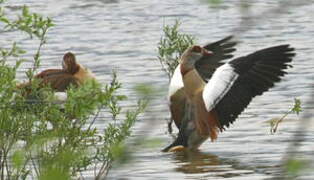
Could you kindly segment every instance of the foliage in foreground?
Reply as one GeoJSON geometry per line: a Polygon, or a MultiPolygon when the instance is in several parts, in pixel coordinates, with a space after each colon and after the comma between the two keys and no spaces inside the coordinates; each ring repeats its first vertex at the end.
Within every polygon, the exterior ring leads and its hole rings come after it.
{"type": "Polygon", "coordinates": [[[121,145],[130,134],[130,130],[139,113],[143,112],[148,101],[139,101],[137,107],[130,111],[126,111],[124,118],[121,114],[123,110],[118,104],[127,97],[116,93],[121,86],[117,80],[115,74],[111,83],[103,86],[95,81],[88,82],[78,88],[71,87],[67,92],[67,100],[61,104],[57,99],[54,92],[48,87],[38,89],[38,83],[33,77],[40,64],[40,52],[42,47],[46,42],[46,33],[53,25],[51,20],[34,13],[30,13],[27,7],[23,7],[22,14],[15,20],[9,20],[5,15],[4,8],[1,8],[0,21],[4,24],[7,31],[24,31],[32,38],[37,38],[40,42],[36,52],[33,56],[33,67],[26,72],[28,79],[32,81],[31,95],[25,96],[28,92],[16,87],[16,72],[23,61],[19,56],[25,52],[14,42],[11,48],[0,48],[1,55],[0,64],[0,179],[24,179],[28,178],[45,179],[66,179],[79,178],[85,170],[90,170],[94,167],[94,179],[101,179],[105,177],[113,161],[121,155],[121,145]],[[107,111],[106,118],[101,118],[104,124],[109,124],[103,129],[97,129],[95,125],[96,119],[100,119],[100,115],[103,110],[107,111]],[[8,65],[8,59],[17,61],[15,66],[8,65]]]}

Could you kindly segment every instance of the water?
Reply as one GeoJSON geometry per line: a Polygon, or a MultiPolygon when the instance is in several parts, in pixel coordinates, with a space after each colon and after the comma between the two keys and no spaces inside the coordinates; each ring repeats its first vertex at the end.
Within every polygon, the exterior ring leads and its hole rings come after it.
{"type": "MultiPolygon", "coordinates": [[[[300,98],[303,103],[309,98],[313,87],[314,65],[313,61],[314,27],[314,5],[308,1],[306,6],[290,7],[278,14],[267,14],[267,18],[262,19],[253,26],[248,26],[245,33],[237,33],[240,42],[237,48],[236,56],[247,54],[258,49],[277,44],[289,43],[296,47],[297,55],[293,62],[294,68],[290,69],[288,75],[270,91],[259,97],[255,98],[248,108],[228,130],[221,134],[215,143],[207,142],[202,145],[199,152],[189,153],[161,153],[160,150],[171,142],[172,138],[167,133],[166,120],[169,116],[166,98],[168,82],[167,76],[161,69],[157,58],[157,44],[162,34],[162,28],[164,24],[172,24],[175,19],[180,19],[182,23],[181,30],[197,37],[198,43],[203,44],[220,39],[233,33],[238,27],[245,9],[241,8],[240,1],[226,0],[220,5],[210,5],[204,0],[169,0],[165,1],[151,0],[91,0],[87,1],[83,0],[58,1],[54,0],[33,0],[23,1],[13,0],[8,3],[11,12],[18,10],[25,4],[31,6],[31,10],[51,17],[56,25],[48,34],[48,44],[44,46],[42,53],[43,63],[42,69],[49,67],[60,67],[60,62],[64,53],[70,51],[75,53],[79,62],[90,68],[97,76],[100,82],[105,83],[110,82],[112,69],[117,71],[119,80],[123,83],[122,93],[128,95],[130,100],[126,102],[124,106],[129,106],[135,103],[136,96],[133,88],[136,83],[147,83],[152,85],[162,92],[162,96],[157,96],[146,114],[141,117],[134,128],[134,134],[132,138],[143,135],[153,138],[158,138],[162,140],[161,146],[136,149],[132,161],[123,166],[115,167],[110,171],[108,179],[219,179],[227,178],[232,179],[264,179],[274,177],[278,172],[278,166],[290,143],[298,125],[299,117],[291,115],[288,120],[281,124],[278,132],[274,135],[270,135],[268,119],[279,117],[292,106],[294,97],[300,98]],[[154,125],[147,127],[147,122],[154,125]]],[[[37,41],[27,40],[24,34],[13,35],[9,33],[2,37],[1,47],[11,43],[13,39],[18,39],[30,54],[36,50],[37,41]]],[[[307,158],[313,158],[314,140],[314,128],[309,127],[299,151],[307,158]]],[[[257,15],[264,11],[274,8],[278,5],[277,1],[265,0],[255,0],[248,12],[257,15]]],[[[18,78],[26,78],[22,72],[31,64],[29,62],[24,65],[19,73],[18,78]]],[[[313,175],[304,174],[304,179],[314,179],[313,175]]],[[[98,126],[103,126],[102,122],[98,122],[98,126]]]]}

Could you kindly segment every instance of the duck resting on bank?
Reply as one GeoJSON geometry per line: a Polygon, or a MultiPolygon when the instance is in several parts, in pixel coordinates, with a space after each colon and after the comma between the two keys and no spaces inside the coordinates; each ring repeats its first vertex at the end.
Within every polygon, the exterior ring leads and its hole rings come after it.
{"type": "Polygon", "coordinates": [[[231,41],[232,35],[219,41],[206,45],[203,47],[195,45],[187,49],[180,58],[180,63],[176,69],[170,82],[168,98],[170,106],[171,116],[179,130],[178,136],[175,141],[162,151],[180,151],[184,149],[194,150],[198,148],[203,142],[209,138],[213,141],[217,139],[219,131],[221,132],[236,120],[238,116],[249,104],[254,97],[262,94],[267,91],[286,74],[286,70],[295,55],[294,50],[290,45],[280,45],[267,48],[257,51],[251,54],[234,59],[226,63],[221,62],[234,57],[231,53],[235,51],[235,47],[236,43],[231,41]]]}
{"type": "MultiPolygon", "coordinates": [[[[95,77],[93,73],[87,68],[78,63],[77,62],[74,54],[70,52],[68,52],[63,56],[62,69],[48,69],[41,72],[36,75],[35,74],[35,78],[40,80],[40,85],[41,87],[45,86],[49,84],[52,89],[57,92],[65,92],[66,90],[71,84],[75,86],[79,86],[88,80],[95,80],[95,77]]],[[[28,87],[30,86],[30,82],[29,82],[18,85],[19,88],[23,88],[28,87]]]]}

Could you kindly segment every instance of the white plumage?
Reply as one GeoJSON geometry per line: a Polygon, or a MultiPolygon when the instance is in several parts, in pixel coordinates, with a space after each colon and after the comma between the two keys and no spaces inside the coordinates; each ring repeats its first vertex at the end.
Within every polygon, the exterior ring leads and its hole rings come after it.
{"type": "Polygon", "coordinates": [[[176,68],[170,82],[168,94],[168,100],[170,103],[170,97],[174,94],[180,89],[184,87],[184,86],[182,78],[181,71],[180,69],[181,65],[179,64],[176,68]]]}
{"type": "Polygon", "coordinates": [[[238,75],[234,70],[234,69],[230,64],[226,63],[217,69],[214,73],[212,77],[208,82],[205,87],[202,94],[205,105],[206,108],[208,112],[213,109],[216,105],[224,96],[230,89],[235,81],[238,77],[238,75]]]}

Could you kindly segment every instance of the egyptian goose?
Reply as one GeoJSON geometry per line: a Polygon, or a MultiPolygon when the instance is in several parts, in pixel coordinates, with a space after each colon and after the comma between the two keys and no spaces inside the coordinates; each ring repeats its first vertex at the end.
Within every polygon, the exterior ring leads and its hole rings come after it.
{"type": "MultiPolygon", "coordinates": [[[[88,69],[81,65],[76,62],[76,59],[74,54],[70,52],[69,52],[64,55],[62,65],[63,69],[48,69],[41,72],[36,75],[35,74],[35,78],[40,79],[40,86],[44,86],[48,84],[50,85],[52,89],[58,92],[64,92],[71,84],[75,86],[78,86],[82,84],[87,80],[95,79],[95,77],[93,73],[88,69]]],[[[30,85],[30,83],[25,83],[23,84],[17,86],[19,87],[26,87],[30,85]]]]}
{"type": "Polygon", "coordinates": [[[217,139],[218,134],[235,121],[238,116],[248,105],[255,96],[261,95],[270,88],[273,87],[275,82],[279,82],[286,73],[285,70],[292,65],[287,64],[292,61],[292,58],[295,54],[294,49],[287,45],[276,46],[260,50],[246,56],[236,58],[226,63],[222,63],[222,60],[228,59],[233,57],[232,52],[235,51],[236,42],[230,42],[231,36],[203,47],[195,45],[187,49],[181,57],[180,63],[176,69],[170,82],[168,98],[170,105],[171,116],[179,130],[178,136],[175,141],[162,151],[179,151],[185,149],[195,150],[206,140],[209,138],[213,141],[217,139]]]}

